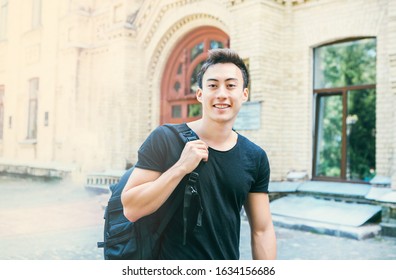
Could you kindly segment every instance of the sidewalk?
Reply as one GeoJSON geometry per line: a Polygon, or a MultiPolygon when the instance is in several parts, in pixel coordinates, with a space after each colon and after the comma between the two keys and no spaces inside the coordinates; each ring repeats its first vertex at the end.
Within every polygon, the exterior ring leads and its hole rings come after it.
{"type": "MultiPolygon", "coordinates": [[[[50,260],[56,259],[67,260],[97,260],[102,259],[102,251],[96,247],[96,242],[103,239],[103,205],[108,195],[100,195],[87,191],[84,187],[62,182],[46,182],[29,179],[19,179],[0,176],[0,260],[12,259],[16,260],[23,259],[31,260],[35,259],[50,260]]],[[[311,260],[322,259],[333,260],[337,259],[364,260],[387,259],[396,260],[396,239],[378,237],[360,241],[276,227],[278,254],[278,259],[290,259],[311,260]]],[[[248,222],[243,218],[241,232],[241,259],[250,259],[250,242],[248,222]]]]}

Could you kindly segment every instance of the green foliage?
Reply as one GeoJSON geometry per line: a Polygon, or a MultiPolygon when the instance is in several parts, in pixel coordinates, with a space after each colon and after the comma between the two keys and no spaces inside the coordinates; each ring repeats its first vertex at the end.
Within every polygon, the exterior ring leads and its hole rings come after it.
{"type": "Polygon", "coordinates": [[[198,117],[202,115],[202,107],[200,103],[196,104],[190,104],[188,107],[188,117],[198,117]]]}
{"type": "Polygon", "coordinates": [[[348,92],[348,116],[356,116],[356,122],[347,124],[348,143],[347,154],[347,160],[349,175],[349,179],[369,180],[374,176],[375,164],[375,144],[376,146],[375,129],[376,114],[375,105],[375,90],[371,89],[366,90],[352,91],[348,92]]]}
{"type": "Polygon", "coordinates": [[[333,95],[331,96],[321,97],[318,101],[320,104],[320,119],[319,126],[320,124],[321,137],[319,137],[319,165],[317,165],[317,175],[322,176],[339,177],[341,173],[341,149],[342,127],[342,97],[339,95],[333,95]]]}
{"type": "Polygon", "coordinates": [[[355,41],[336,44],[321,47],[315,50],[315,65],[316,71],[315,84],[315,88],[329,88],[342,87],[354,85],[374,84],[376,80],[376,39],[364,39],[355,41]]]}

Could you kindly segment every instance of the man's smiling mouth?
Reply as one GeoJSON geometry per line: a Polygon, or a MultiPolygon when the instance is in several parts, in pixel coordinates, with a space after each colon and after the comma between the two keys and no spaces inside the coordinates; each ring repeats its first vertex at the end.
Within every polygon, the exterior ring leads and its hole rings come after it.
{"type": "Polygon", "coordinates": [[[230,105],[226,104],[216,104],[212,107],[214,107],[218,109],[225,109],[231,107],[230,105]]]}

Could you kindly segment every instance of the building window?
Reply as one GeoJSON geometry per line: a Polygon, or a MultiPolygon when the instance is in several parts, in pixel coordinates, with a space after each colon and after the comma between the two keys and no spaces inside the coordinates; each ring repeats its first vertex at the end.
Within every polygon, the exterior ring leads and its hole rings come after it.
{"type": "Polygon", "coordinates": [[[44,117],[44,126],[48,126],[49,124],[49,112],[45,112],[44,117]]]}
{"type": "Polygon", "coordinates": [[[314,93],[316,109],[313,178],[320,179],[359,182],[368,181],[374,177],[376,168],[375,153],[376,140],[375,136],[376,126],[376,91],[375,87],[376,67],[376,38],[365,38],[351,41],[345,41],[319,47],[314,50],[314,93]]]}
{"type": "Polygon", "coordinates": [[[5,40],[7,37],[7,27],[8,9],[8,0],[0,0],[0,40],[5,40]]]}
{"type": "Polygon", "coordinates": [[[3,138],[4,128],[4,86],[0,85],[0,140],[4,139],[3,138]]]}
{"type": "Polygon", "coordinates": [[[167,123],[186,122],[194,120],[200,117],[202,113],[201,105],[196,99],[195,94],[198,87],[197,74],[206,58],[207,54],[210,49],[228,47],[229,43],[228,35],[216,28],[206,26],[194,30],[186,36],[180,41],[167,62],[166,71],[163,76],[161,91],[161,123],[167,123]]]}
{"type": "Polygon", "coordinates": [[[29,80],[29,90],[28,111],[28,122],[27,139],[36,139],[37,137],[37,126],[38,104],[38,98],[39,80],[38,78],[34,78],[29,80]]]}
{"type": "Polygon", "coordinates": [[[41,4],[41,0],[32,0],[32,29],[33,29],[37,28],[41,26],[41,8],[42,8],[41,4]]]}

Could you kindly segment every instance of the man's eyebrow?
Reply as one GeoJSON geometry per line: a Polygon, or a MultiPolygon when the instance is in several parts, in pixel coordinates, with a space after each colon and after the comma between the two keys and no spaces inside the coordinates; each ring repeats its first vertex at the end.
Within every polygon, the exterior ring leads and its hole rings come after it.
{"type": "MultiPolygon", "coordinates": [[[[209,82],[212,81],[217,82],[220,80],[213,78],[209,78],[205,81],[209,82]]],[[[238,79],[236,78],[228,78],[224,81],[238,81],[238,79]]]]}

